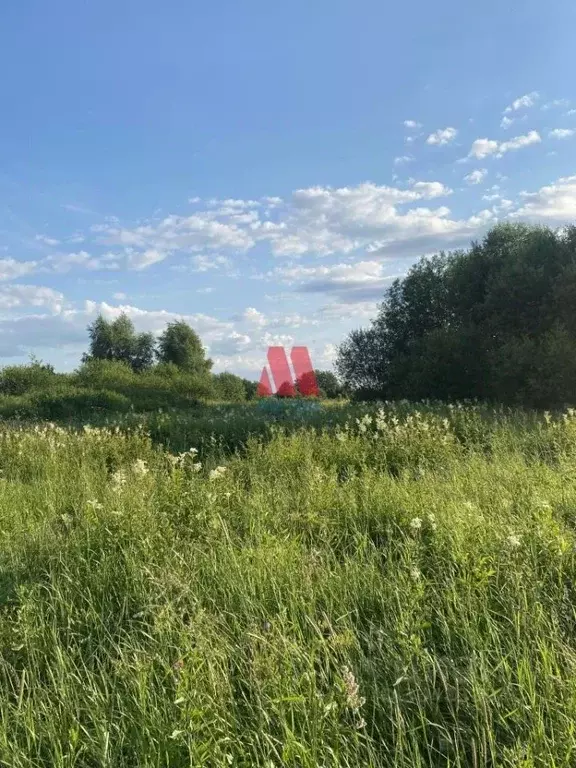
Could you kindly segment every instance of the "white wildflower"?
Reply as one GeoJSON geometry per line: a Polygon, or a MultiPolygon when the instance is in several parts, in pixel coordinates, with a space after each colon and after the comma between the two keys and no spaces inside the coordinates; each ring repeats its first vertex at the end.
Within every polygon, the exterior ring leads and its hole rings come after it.
{"type": "Polygon", "coordinates": [[[357,712],[362,707],[365,702],[364,698],[359,696],[359,686],[353,673],[348,667],[344,667],[342,673],[344,681],[346,694],[346,704],[352,711],[357,712]]]}
{"type": "Polygon", "coordinates": [[[217,479],[221,477],[227,470],[225,466],[219,466],[209,472],[209,479],[212,481],[217,479]]]}
{"type": "Polygon", "coordinates": [[[121,468],[113,474],[111,479],[114,489],[119,489],[125,485],[127,479],[126,474],[121,468]]]}
{"type": "Polygon", "coordinates": [[[422,519],[418,517],[416,517],[411,520],[410,524],[410,528],[411,528],[413,532],[418,532],[422,527],[422,519]]]}
{"type": "Polygon", "coordinates": [[[146,475],[150,471],[146,463],[143,459],[137,459],[132,466],[132,469],[135,474],[142,476],[146,475]]]}
{"type": "Polygon", "coordinates": [[[410,569],[410,574],[413,581],[419,581],[421,577],[421,572],[418,568],[414,567],[410,569]]]}
{"type": "Polygon", "coordinates": [[[87,505],[92,507],[95,510],[99,510],[103,509],[103,504],[99,502],[99,501],[95,499],[91,499],[86,502],[87,505]]]}
{"type": "Polygon", "coordinates": [[[430,527],[432,530],[436,530],[437,525],[435,515],[432,513],[428,513],[428,520],[430,527]]]}
{"type": "Polygon", "coordinates": [[[521,545],[521,540],[520,536],[514,534],[510,534],[507,538],[507,542],[510,548],[515,549],[519,548],[521,545]]]}

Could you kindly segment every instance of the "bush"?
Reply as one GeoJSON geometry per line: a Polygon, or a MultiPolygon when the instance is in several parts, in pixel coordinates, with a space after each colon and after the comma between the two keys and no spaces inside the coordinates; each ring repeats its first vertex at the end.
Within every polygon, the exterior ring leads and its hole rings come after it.
{"type": "Polygon", "coordinates": [[[212,377],[213,384],[216,398],[222,400],[232,402],[244,402],[247,398],[247,394],[244,382],[240,377],[228,372],[223,372],[212,377]]]}
{"type": "Polygon", "coordinates": [[[68,418],[85,415],[96,411],[125,412],[130,409],[130,402],[127,397],[117,392],[106,390],[77,390],[58,394],[45,393],[36,398],[35,405],[36,414],[38,418],[51,420],[56,419],[68,418]]]}
{"type": "Polygon", "coordinates": [[[62,376],[55,373],[53,367],[38,362],[34,362],[28,365],[7,366],[0,371],[0,393],[8,395],[21,395],[31,391],[46,389],[54,385],[55,381],[62,376]]]}

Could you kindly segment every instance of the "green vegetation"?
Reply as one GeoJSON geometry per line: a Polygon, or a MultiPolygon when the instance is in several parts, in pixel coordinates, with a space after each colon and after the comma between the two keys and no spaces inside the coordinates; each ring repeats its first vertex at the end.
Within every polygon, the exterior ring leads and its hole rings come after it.
{"type": "Polygon", "coordinates": [[[213,374],[198,334],[183,322],[170,323],[159,338],[137,333],[126,315],[111,322],[99,317],[89,328],[90,348],[77,372],[62,374],[40,361],[0,370],[0,744],[0,764],[15,768],[162,768],[214,767],[261,768],[569,768],[576,763],[576,411],[564,407],[576,400],[576,228],[561,232],[511,225],[497,227],[469,250],[423,260],[392,287],[371,327],[352,333],[339,349],[339,379],[329,371],[316,372],[323,399],[301,397],[290,384],[275,398],[257,398],[257,384],[228,373],[213,374]],[[534,406],[554,408],[552,413],[529,410],[534,406]]]}
{"type": "Polygon", "coordinates": [[[576,414],[553,417],[473,406],[348,405],[270,400],[253,405],[209,406],[182,414],[124,415],[106,428],[4,427],[0,432],[0,763],[13,768],[251,766],[500,767],[572,766],[576,747],[576,593],[576,414]]]}
{"type": "Polygon", "coordinates": [[[370,327],[353,332],[341,346],[337,367],[343,379],[361,398],[435,398],[446,400],[473,398],[540,407],[562,407],[576,403],[576,226],[555,232],[547,228],[506,224],[495,227],[482,242],[465,250],[421,260],[403,280],[396,280],[370,327]]]}

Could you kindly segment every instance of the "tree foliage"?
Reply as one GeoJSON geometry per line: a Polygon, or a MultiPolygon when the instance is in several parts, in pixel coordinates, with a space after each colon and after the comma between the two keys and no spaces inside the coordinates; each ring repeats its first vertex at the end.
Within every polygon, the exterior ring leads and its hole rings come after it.
{"type": "Polygon", "coordinates": [[[185,321],[175,321],[169,323],[159,339],[157,356],[159,361],[166,364],[172,363],[180,369],[197,375],[208,374],[212,366],[212,361],[206,358],[205,350],[197,333],[185,321]]]}
{"type": "Polygon", "coordinates": [[[342,393],[342,387],[336,375],[332,371],[324,370],[315,370],[315,376],[318,388],[323,396],[329,399],[333,399],[339,397],[342,393]]]}
{"type": "Polygon", "coordinates": [[[212,378],[215,394],[218,399],[230,402],[241,402],[247,400],[247,392],[243,378],[229,372],[223,372],[213,376],[212,378]]]}
{"type": "Polygon", "coordinates": [[[114,321],[108,321],[100,314],[88,328],[90,343],[89,353],[83,356],[83,361],[96,360],[106,360],[126,363],[135,371],[144,371],[152,365],[154,358],[154,336],[150,333],[136,333],[133,323],[126,314],[122,313],[114,321]]]}
{"type": "Polygon", "coordinates": [[[503,402],[548,407],[576,403],[576,226],[559,231],[522,224],[501,224],[492,229],[480,243],[473,243],[469,249],[422,259],[403,279],[394,282],[370,327],[352,332],[340,347],[336,367],[344,383],[359,391],[386,398],[437,399],[486,398],[503,402]]]}

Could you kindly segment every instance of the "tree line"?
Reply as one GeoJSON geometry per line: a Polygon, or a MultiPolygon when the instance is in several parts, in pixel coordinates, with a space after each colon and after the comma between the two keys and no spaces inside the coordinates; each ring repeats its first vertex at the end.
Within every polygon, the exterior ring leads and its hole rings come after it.
{"type": "Polygon", "coordinates": [[[494,227],[481,242],[472,243],[470,248],[423,258],[402,278],[393,283],[369,326],[353,331],[340,346],[335,367],[341,379],[356,398],[461,400],[476,398],[510,404],[543,407],[559,407],[576,403],[576,227],[572,226],[556,231],[546,227],[506,223],[494,227]]]}

